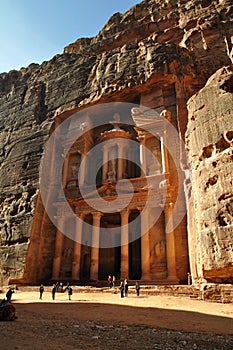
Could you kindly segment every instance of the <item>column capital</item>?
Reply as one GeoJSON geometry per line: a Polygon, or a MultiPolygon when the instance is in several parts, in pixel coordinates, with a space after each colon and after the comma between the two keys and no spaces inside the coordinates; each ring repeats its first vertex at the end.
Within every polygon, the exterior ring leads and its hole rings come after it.
{"type": "Polygon", "coordinates": [[[94,219],[95,218],[100,218],[104,215],[103,214],[102,212],[93,212],[91,213],[94,219]]]}
{"type": "Polygon", "coordinates": [[[78,213],[77,215],[79,219],[83,220],[86,215],[85,213],[78,213]]]}
{"type": "Polygon", "coordinates": [[[111,146],[113,145],[107,141],[105,141],[101,147],[101,150],[104,151],[110,147],[111,146]]]}
{"type": "Polygon", "coordinates": [[[143,144],[144,142],[145,144],[146,138],[147,138],[145,133],[141,132],[140,132],[137,138],[139,142],[143,144]]]}
{"type": "Polygon", "coordinates": [[[101,218],[103,215],[103,213],[99,212],[92,212],[93,220],[93,226],[99,227],[101,218]]]}
{"type": "Polygon", "coordinates": [[[166,203],[165,204],[165,208],[173,208],[175,203],[171,201],[170,201],[166,203]]]}
{"type": "Polygon", "coordinates": [[[120,213],[121,217],[126,216],[128,216],[130,211],[130,209],[126,208],[120,211],[120,213]]]}
{"type": "Polygon", "coordinates": [[[141,206],[137,207],[137,210],[140,212],[142,212],[144,208],[145,207],[139,207],[141,206]]]}

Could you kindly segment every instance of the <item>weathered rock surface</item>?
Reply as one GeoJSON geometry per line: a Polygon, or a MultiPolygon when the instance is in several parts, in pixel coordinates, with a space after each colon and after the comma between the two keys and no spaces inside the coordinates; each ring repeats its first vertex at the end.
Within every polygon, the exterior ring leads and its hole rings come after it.
{"type": "Polygon", "coordinates": [[[233,204],[232,181],[233,165],[232,161],[233,139],[233,112],[232,108],[233,104],[233,68],[230,66],[218,70],[207,82],[206,86],[197,93],[188,101],[189,119],[187,131],[186,135],[187,139],[187,145],[191,167],[191,174],[192,190],[191,199],[194,210],[190,216],[192,238],[190,242],[190,248],[193,252],[190,257],[193,262],[193,275],[202,276],[208,281],[219,282],[229,281],[233,282],[232,278],[233,274],[233,246],[232,241],[233,219],[233,204]]]}
{"type": "MultiPolygon", "coordinates": [[[[63,54],[54,56],[51,60],[40,65],[34,64],[20,70],[0,74],[0,242],[2,281],[22,277],[25,264],[27,248],[31,232],[36,201],[41,215],[38,220],[44,219],[44,211],[38,198],[39,170],[43,148],[56,117],[63,118],[86,106],[96,102],[119,101],[138,102],[138,96],[142,93],[148,93],[167,84],[175,89],[176,100],[171,100],[168,92],[165,101],[177,114],[177,124],[183,137],[186,130],[187,120],[187,100],[201,89],[212,74],[221,67],[229,66],[218,73],[221,82],[217,82],[218,78],[213,78],[201,92],[189,101],[190,122],[187,135],[189,158],[192,170],[192,203],[189,207],[190,264],[197,267],[193,278],[202,277],[211,280],[228,280],[232,274],[232,245],[230,237],[232,226],[232,190],[230,186],[232,166],[231,150],[232,130],[232,82],[231,73],[233,28],[232,23],[233,6],[230,0],[160,1],[143,1],[122,15],[118,13],[112,16],[104,27],[96,37],[80,39],[66,47],[63,54]],[[212,161],[211,145],[220,158],[212,161]],[[203,121],[206,128],[203,133],[203,121]],[[194,113],[196,120],[191,120],[194,113]]],[[[153,108],[161,108],[160,96],[153,99],[153,108]]]]}

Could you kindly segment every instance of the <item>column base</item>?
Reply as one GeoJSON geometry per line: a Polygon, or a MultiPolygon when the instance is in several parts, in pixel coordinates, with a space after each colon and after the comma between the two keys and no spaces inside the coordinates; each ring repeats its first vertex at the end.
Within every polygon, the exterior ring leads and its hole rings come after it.
{"type": "Polygon", "coordinates": [[[179,284],[179,279],[175,276],[169,276],[168,278],[167,276],[167,281],[171,284],[179,284]]]}
{"type": "Polygon", "coordinates": [[[129,273],[122,273],[120,279],[120,280],[124,280],[127,279],[128,280],[129,279],[128,274],[129,273]]]}

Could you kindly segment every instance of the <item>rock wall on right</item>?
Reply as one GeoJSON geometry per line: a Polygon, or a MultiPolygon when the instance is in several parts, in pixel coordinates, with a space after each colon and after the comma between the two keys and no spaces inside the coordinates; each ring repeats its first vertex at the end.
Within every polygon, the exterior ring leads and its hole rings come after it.
{"type": "Polygon", "coordinates": [[[188,100],[188,123],[185,137],[189,166],[189,177],[186,184],[188,211],[189,251],[192,276],[195,282],[233,283],[233,166],[233,65],[220,69],[209,78],[205,86],[188,100]]]}

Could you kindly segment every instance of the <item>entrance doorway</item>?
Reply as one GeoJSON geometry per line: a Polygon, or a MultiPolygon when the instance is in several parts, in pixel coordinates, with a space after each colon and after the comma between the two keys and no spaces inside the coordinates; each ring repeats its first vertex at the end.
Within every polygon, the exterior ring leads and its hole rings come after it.
{"type": "Polygon", "coordinates": [[[114,275],[118,280],[120,277],[121,251],[120,241],[121,229],[120,224],[121,226],[121,221],[120,214],[116,213],[112,214],[107,214],[102,217],[101,222],[101,227],[104,228],[103,234],[106,235],[104,239],[108,243],[108,247],[99,249],[99,272],[98,276],[99,280],[107,280],[109,275],[114,275]],[[114,233],[112,233],[111,228],[114,228],[114,233]],[[109,233],[108,231],[109,228],[109,233]]]}
{"type": "Polygon", "coordinates": [[[129,236],[129,279],[133,280],[137,280],[141,279],[141,237],[140,232],[141,232],[140,228],[141,226],[139,222],[138,224],[138,219],[136,223],[132,222],[138,217],[139,213],[138,211],[135,211],[131,213],[129,218],[129,222],[131,222],[129,236]]]}

